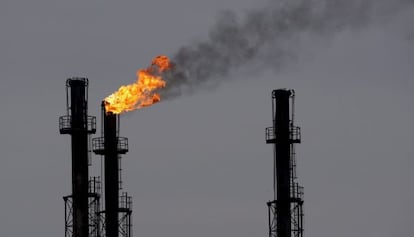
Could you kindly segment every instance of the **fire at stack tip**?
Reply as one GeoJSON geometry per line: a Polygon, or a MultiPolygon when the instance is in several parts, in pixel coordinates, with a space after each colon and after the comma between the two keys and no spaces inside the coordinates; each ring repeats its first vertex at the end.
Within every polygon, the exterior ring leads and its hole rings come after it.
{"type": "Polygon", "coordinates": [[[111,104],[105,100],[102,100],[101,104],[102,112],[103,110],[103,115],[110,115],[114,113],[111,111],[109,111],[108,106],[111,104]]]}
{"type": "Polygon", "coordinates": [[[127,85],[123,85],[116,91],[104,99],[104,106],[107,113],[112,112],[115,114],[119,114],[150,106],[160,101],[162,97],[157,93],[157,91],[166,87],[167,83],[162,77],[163,73],[172,69],[173,65],[167,56],[161,55],[154,58],[151,63],[147,68],[139,69],[136,74],[137,78],[135,82],[127,85]]]}

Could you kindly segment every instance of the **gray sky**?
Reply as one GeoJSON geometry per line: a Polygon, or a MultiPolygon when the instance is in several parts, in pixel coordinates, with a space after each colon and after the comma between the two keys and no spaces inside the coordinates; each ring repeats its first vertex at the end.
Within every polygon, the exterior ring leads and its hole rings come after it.
{"type": "MultiPolygon", "coordinates": [[[[174,237],[200,236],[267,236],[267,209],[265,202],[272,198],[272,147],[265,144],[264,128],[271,125],[271,90],[275,88],[294,88],[296,92],[296,122],[302,129],[302,144],[297,146],[299,182],[305,187],[305,236],[320,236],[413,236],[413,206],[414,129],[413,92],[414,58],[413,1],[405,1],[407,5],[401,10],[388,7],[391,16],[357,29],[344,29],[325,39],[308,37],[297,46],[297,59],[277,70],[269,67],[254,72],[252,65],[234,70],[227,76],[230,80],[214,90],[204,90],[122,116],[121,133],[129,138],[130,151],[123,159],[123,177],[125,190],[134,196],[133,230],[135,236],[155,237],[168,235],[174,237]]],[[[90,80],[89,101],[90,115],[99,115],[99,102],[121,85],[135,81],[135,70],[147,66],[153,56],[160,54],[173,55],[181,46],[205,39],[220,10],[231,9],[240,14],[261,5],[262,0],[202,0],[82,1],[17,1],[3,0],[0,4],[0,99],[3,110],[0,120],[2,158],[0,166],[0,236],[59,236],[64,234],[64,205],[61,197],[70,193],[70,138],[58,133],[58,116],[65,114],[65,79],[74,76],[87,76],[90,80]]]]}

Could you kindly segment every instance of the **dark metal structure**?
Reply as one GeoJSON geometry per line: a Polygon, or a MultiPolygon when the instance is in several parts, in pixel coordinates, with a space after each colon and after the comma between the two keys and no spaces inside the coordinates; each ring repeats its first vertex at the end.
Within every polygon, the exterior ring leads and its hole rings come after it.
{"type": "Polygon", "coordinates": [[[273,200],[267,202],[269,222],[269,237],[303,237],[303,187],[299,186],[297,182],[296,173],[295,144],[301,142],[301,137],[300,128],[294,125],[294,90],[279,89],[272,92],[272,104],[273,126],[266,128],[266,143],[270,144],[274,144],[274,154],[273,185],[274,195],[273,200]]]}
{"type": "MultiPolygon", "coordinates": [[[[89,214],[88,222],[89,236],[92,237],[100,237],[102,232],[101,229],[100,207],[101,187],[100,177],[91,177],[89,180],[88,206],[89,214]]],[[[76,236],[73,232],[74,227],[73,220],[73,195],[63,196],[65,203],[65,237],[71,237],[76,236]]]]}
{"type": "Polygon", "coordinates": [[[124,137],[119,137],[119,116],[110,112],[105,112],[105,105],[103,101],[102,106],[102,120],[103,126],[102,133],[102,137],[94,138],[92,141],[93,150],[95,154],[102,155],[104,156],[104,179],[105,209],[102,213],[105,213],[104,224],[106,237],[118,237],[120,233],[122,237],[132,237],[131,225],[132,203],[132,198],[125,193],[120,196],[119,191],[121,188],[120,172],[121,162],[121,154],[126,154],[128,151],[128,139],[124,137]]]}
{"type": "MultiPolygon", "coordinates": [[[[67,114],[63,116],[59,117],[59,129],[61,134],[67,134],[71,135],[72,153],[72,194],[64,197],[65,205],[65,237],[86,237],[90,236],[90,230],[99,229],[95,220],[96,214],[100,211],[90,207],[97,207],[99,210],[99,179],[95,178],[89,181],[88,167],[90,155],[88,147],[90,134],[96,133],[96,118],[92,116],[88,116],[88,78],[71,78],[66,80],[67,114]],[[98,203],[97,206],[90,203],[98,203]]],[[[92,236],[99,236],[99,233],[95,232],[92,236]]]]}

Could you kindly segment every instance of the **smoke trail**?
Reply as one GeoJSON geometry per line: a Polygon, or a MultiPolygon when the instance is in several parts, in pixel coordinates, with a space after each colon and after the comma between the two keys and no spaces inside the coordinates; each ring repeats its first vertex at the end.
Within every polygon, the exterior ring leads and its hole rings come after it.
{"type": "Polygon", "coordinates": [[[301,36],[305,34],[326,38],[333,35],[337,32],[347,29],[362,29],[366,26],[396,14],[401,8],[414,5],[413,0],[283,0],[269,2],[266,6],[259,9],[249,11],[242,20],[234,12],[228,11],[223,12],[218,20],[209,33],[209,38],[204,41],[180,48],[172,60],[176,65],[176,69],[167,75],[167,88],[161,93],[164,98],[170,99],[188,93],[192,93],[198,89],[217,86],[223,80],[228,73],[237,68],[251,63],[255,63],[265,67],[269,66],[275,69],[281,68],[299,53],[296,44],[301,36]]]}

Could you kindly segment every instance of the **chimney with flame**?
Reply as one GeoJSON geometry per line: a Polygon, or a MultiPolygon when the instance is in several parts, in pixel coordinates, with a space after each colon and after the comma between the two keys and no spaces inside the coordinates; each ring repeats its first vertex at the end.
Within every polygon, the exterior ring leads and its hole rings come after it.
{"type": "Polygon", "coordinates": [[[102,119],[103,127],[102,136],[92,140],[93,150],[95,154],[102,155],[104,158],[104,194],[105,196],[104,203],[105,210],[102,212],[105,213],[105,229],[106,237],[118,237],[120,233],[124,237],[131,237],[132,232],[131,228],[132,198],[125,192],[120,195],[120,191],[122,188],[120,171],[121,159],[121,155],[128,153],[128,139],[124,137],[119,137],[119,115],[112,112],[108,112],[106,109],[107,102],[102,101],[102,119]]]}

